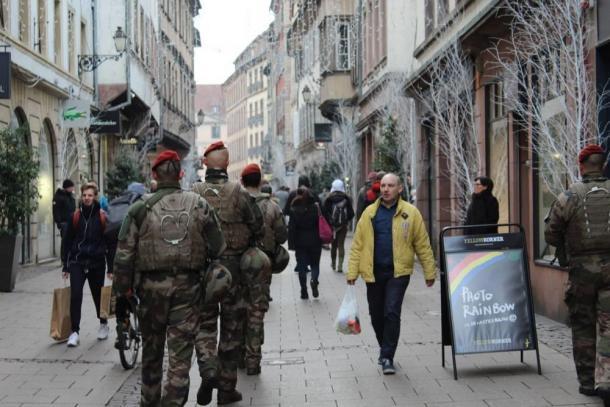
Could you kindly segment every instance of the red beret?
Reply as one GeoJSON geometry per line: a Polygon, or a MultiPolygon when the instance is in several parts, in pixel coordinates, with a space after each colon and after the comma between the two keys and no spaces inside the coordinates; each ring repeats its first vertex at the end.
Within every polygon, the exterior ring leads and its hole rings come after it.
{"type": "Polygon", "coordinates": [[[224,149],[226,148],[223,142],[224,141],[218,141],[209,145],[205,151],[203,155],[204,157],[209,153],[216,150],[224,149]]]}
{"type": "Polygon", "coordinates": [[[165,150],[158,155],[153,164],[152,167],[153,170],[162,163],[166,161],[180,161],[180,158],[176,151],[172,150],[165,150]]]}
{"type": "Polygon", "coordinates": [[[592,144],[585,146],[580,152],[578,158],[579,163],[583,163],[590,155],[599,154],[605,154],[605,153],[602,147],[596,144],[592,144]]]}
{"type": "Polygon", "coordinates": [[[261,174],[261,170],[258,164],[254,163],[251,163],[244,167],[244,168],[241,173],[241,177],[247,176],[248,175],[257,173],[261,174]]]}

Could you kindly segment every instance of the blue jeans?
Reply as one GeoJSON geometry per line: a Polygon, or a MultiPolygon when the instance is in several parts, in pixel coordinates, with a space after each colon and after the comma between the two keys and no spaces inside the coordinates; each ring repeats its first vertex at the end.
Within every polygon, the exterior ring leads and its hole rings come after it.
{"type": "Polygon", "coordinates": [[[381,277],[376,277],[376,282],[372,283],[367,283],[367,298],[371,320],[380,348],[380,357],[393,360],[399,340],[401,316],[401,308],[405,292],[410,280],[410,276],[404,276],[396,278],[392,277],[381,277]]]}
{"type": "Polygon", "coordinates": [[[297,262],[295,269],[299,274],[299,279],[306,279],[306,275],[308,271],[311,271],[311,281],[318,281],[319,275],[319,266],[321,254],[321,247],[310,247],[306,248],[296,248],[295,251],[296,262],[297,262]]]}

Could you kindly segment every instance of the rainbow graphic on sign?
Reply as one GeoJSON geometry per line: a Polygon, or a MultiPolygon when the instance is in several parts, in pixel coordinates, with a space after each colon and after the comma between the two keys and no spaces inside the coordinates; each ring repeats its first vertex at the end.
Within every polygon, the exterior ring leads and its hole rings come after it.
{"type": "Polygon", "coordinates": [[[449,264],[449,282],[450,290],[452,297],[460,285],[466,284],[480,273],[492,269],[489,267],[501,261],[505,252],[497,251],[491,251],[489,252],[476,252],[467,255],[456,264],[454,265],[449,264]]]}

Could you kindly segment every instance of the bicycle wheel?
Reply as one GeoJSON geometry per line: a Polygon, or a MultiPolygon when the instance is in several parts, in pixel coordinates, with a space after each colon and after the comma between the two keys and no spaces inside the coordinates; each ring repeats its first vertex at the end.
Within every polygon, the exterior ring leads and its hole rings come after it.
{"type": "Polygon", "coordinates": [[[139,325],[139,321],[137,317],[136,307],[134,303],[130,303],[127,320],[129,325],[123,329],[121,333],[123,335],[123,339],[121,349],[119,349],[119,354],[121,363],[124,369],[131,369],[136,365],[140,347],[141,337],[139,325]]]}

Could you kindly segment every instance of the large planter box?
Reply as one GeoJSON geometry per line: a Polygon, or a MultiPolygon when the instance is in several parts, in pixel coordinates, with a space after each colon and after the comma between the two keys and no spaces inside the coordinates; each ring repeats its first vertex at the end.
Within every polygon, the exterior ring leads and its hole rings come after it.
{"type": "Polygon", "coordinates": [[[17,274],[19,269],[19,252],[21,245],[22,235],[10,236],[2,235],[4,236],[0,236],[0,292],[12,292],[14,288],[17,274]]]}

